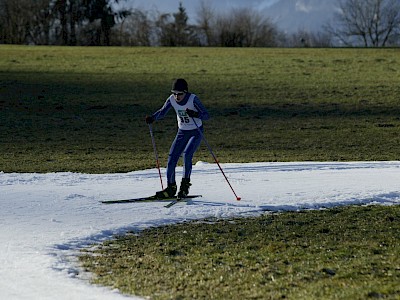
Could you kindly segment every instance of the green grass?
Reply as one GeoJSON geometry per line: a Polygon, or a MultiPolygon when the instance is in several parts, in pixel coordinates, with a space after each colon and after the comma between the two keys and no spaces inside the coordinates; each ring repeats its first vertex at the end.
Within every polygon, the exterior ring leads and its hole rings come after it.
{"type": "MultiPolygon", "coordinates": [[[[96,173],[121,172],[154,167],[151,142],[144,116],[160,108],[169,93],[172,80],[177,77],[187,78],[191,90],[199,95],[213,118],[205,123],[206,136],[221,162],[284,161],[395,160],[399,159],[400,125],[398,100],[400,81],[400,58],[398,49],[263,49],[191,48],[89,48],[6,46],[0,47],[0,170],[7,172],[75,171],[96,173]]],[[[176,131],[175,118],[172,113],[163,121],[155,124],[155,135],[162,165],[166,163],[168,149],[176,131]]],[[[196,160],[212,161],[204,144],[195,156],[196,160]]]]}
{"type": "Polygon", "coordinates": [[[400,256],[400,206],[387,207],[377,206],[336,208],[322,211],[310,211],[267,214],[257,218],[247,218],[227,220],[209,220],[147,229],[140,232],[134,232],[107,242],[93,250],[84,250],[80,260],[86,270],[94,273],[93,283],[117,288],[123,293],[144,296],[153,299],[358,299],[400,299],[400,256]]]}

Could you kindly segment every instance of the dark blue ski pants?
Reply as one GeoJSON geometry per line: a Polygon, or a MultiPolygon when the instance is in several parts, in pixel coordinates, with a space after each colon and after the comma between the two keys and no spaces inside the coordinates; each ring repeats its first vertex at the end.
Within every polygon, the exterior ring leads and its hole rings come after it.
{"type": "MultiPolygon", "coordinates": [[[[183,154],[183,178],[188,178],[189,180],[192,170],[192,162],[193,156],[195,152],[198,148],[201,142],[202,137],[198,129],[192,130],[183,130],[179,129],[170,149],[167,166],[167,180],[168,184],[176,183],[175,172],[176,167],[179,160],[183,154]]],[[[203,131],[203,127],[200,127],[200,130],[203,131]]]]}

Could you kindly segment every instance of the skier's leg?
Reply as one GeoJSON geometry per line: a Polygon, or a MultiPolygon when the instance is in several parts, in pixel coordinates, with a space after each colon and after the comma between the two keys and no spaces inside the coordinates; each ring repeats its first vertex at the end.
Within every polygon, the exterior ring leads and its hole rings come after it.
{"type": "Polygon", "coordinates": [[[182,198],[186,197],[189,193],[189,189],[191,185],[190,182],[190,178],[192,170],[192,162],[193,156],[195,152],[198,148],[200,144],[202,139],[200,134],[197,131],[189,140],[183,154],[184,165],[183,176],[180,187],[180,190],[178,194],[178,198],[182,198]]]}
{"type": "Polygon", "coordinates": [[[186,146],[186,138],[183,131],[179,130],[172,144],[170,149],[169,154],[167,165],[167,182],[172,184],[176,183],[175,172],[176,167],[180,157],[182,154],[186,146]]]}
{"type": "Polygon", "coordinates": [[[196,134],[191,137],[183,153],[184,168],[183,173],[183,178],[191,179],[190,178],[192,170],[192,161],[194,154],[198,148],[200,144],[202,139],[200,135],[196,132],[196,134]]]}

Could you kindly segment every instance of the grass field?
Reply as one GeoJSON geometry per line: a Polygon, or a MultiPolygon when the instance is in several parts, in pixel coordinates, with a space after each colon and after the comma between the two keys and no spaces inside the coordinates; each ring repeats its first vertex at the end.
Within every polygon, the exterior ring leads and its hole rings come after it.
{"type": "MultiPolygon", "coordinates": [[[[97,173],[130,171],[154,166],[150,136],[143,117],[159,109],[168,96],[172,80],[178,76],[188,79],[190,90],[199,95],[213,118],[205,123],[206,136],[221,162],[282,161],[399,160],[399,135],[400,51],[396,49],[248,49],[206,48],[81,48],[4,46],[0,47],[0,107],[2,116],[0,122],[0,169],[6,172],[76,171],[97,173]]],[[[168,149],[176,131],[175,117],[171,113],[164,121],[155,124],[155,134],[162,164],[166,162],[168,149]]],[[[196,160],[211,161],[205,146],[195,156],[196,160]]]]}
{"type": "MultiPolygon", "coordinates": [[[[154,167],[151,139],[143,117],[159,108],[168,96],[172,80],[177,77],[187,78],[190,89],[200,97],[212,116],[205,124],[205,134],[221,162],[289,161],[398,160],[400,151],[400,49],[252,49],[208,48],[89,48],[7,46],[0,45],[0,172],[37,172],[70,171],[97,173],[122,172],[154,167]]],[[[150,296],[155,299],[169,299],[170,295],[162,290],[174,291],[173,298],[234,299],[361,299],[372,298],[399,299],[399,207],[351,207],[314,212],[274,214],[252,219],[212,220],[212,225],[192,223],[134,233],[100,246],[95,257],[85,251],[81,261],[87,269],[98,274],[95,282],[119,288],[124,292],[150,296]],[[177,271],[179,279],[173,287],[168,280],[159,283],[160,275],[150,266],[155,263],[164,267],[159,270],[165,274],[177,271]],[[182,240],[173,233],[190,232],[191,240],[182,240]],[[155,283],[149,280],[158,280],[161,292],[154,292],[155,283]],[[167,244],[156,243],[160,234],[167,244]],[[126,260],[127,254],[133,257],[132,261],[126,260]],[[135,280],[126,281],[134,274],[135,280]],[[122,253],[125,264],[120,263],[122,253]],[[143,254],[152,251],[151,257],[143,254]],[[204,270],[203,275],[194,271],[204,270]]],[[[168,149],[176,131],[175,116],[171,113],[166,119],[153,125],[162,165],[166,162],[168,149]]],[[[194,160],[213,161],[203,145],[194,160]]]]}
{"type": "Polygon", "coordinates": [[[140,233],[134,232],[103,244],[95,250],[85,251],[80,258],[84,267],[95,274],[93,282],[119,289],[122,293],[149,296],[153,299],[337,299],[400,299],[400,259],[398,254],[400,247],[400,206],[388,207],[363,207],[337,208],[321,211],[311,211],[269,214],[260,217],[229,220],[209,220],[149,229],[140,233]]]}

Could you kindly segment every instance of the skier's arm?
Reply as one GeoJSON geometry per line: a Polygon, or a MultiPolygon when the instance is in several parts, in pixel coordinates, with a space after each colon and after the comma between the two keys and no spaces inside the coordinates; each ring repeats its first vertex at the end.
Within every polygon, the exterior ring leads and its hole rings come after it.
{"type": "Polygon", "coordinates": [[[155,120],[159,120],[165,117],[165,116],[172,107],[172,105],[169,99],[170,98],[168,98],[162,107],[152,115],[152,118],[155,120]]]}
{"type": "Polygon", "coordinates": [[[203,120],[208,120],[210,117],[208,112],[198,97],[195,97],[194,100],[194,105],[197,111],[198,111],[198,115],[197,117],[203,120]]]}

